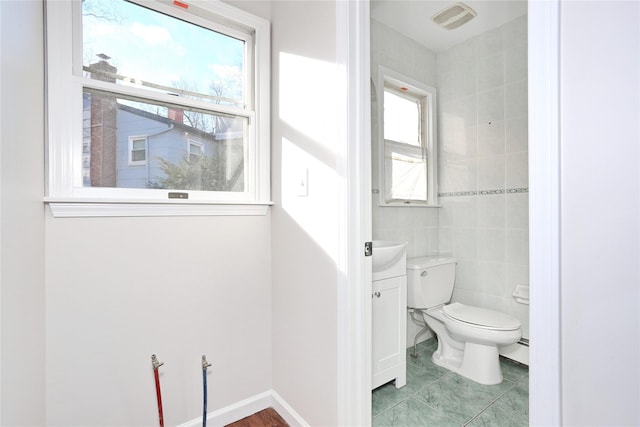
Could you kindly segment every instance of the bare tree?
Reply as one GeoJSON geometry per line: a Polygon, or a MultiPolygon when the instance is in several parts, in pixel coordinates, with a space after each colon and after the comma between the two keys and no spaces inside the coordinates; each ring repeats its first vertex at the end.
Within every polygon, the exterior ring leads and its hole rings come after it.
{"type": "Polygon", "coordinates": [[[118,2],[114,1],[82,0],[82,16],[92,16],[98,19],[101,19],[113,22],[122,22],[122,16],[120,12],[118,2]]]}

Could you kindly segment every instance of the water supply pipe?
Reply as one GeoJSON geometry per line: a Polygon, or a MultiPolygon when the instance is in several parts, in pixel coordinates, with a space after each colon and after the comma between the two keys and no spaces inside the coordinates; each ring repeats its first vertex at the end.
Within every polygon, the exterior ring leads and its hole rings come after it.
{"type": "Polygon", "coordinates": [[[160,427],[164,427],[163,411],[160,385],[158,368],[164,364],[164,363],[159,362],[155,354],[154,353],[151,357],[154,374],[156,391],[157,400],[159,417],[159,423],[160,427]]]}
{"type": "Polygon", "coordinates": [[[206,355],[202,355],[202,365],[203,387],[203,416],[202,427],[206,427],[207,415],[207,377],[206,379],[207,373],[207,369],[212,364],[207,362],[206,355]]]}
{"type": "Polygon", "coordinates": [[[413,351],[410,355],[414,359],[418,357],[417,348],[417,342],[420,337],[430,330],[424,319],[424,312],[420,309],[414,308],[410,308],[409,313],[410,317],[413,322],[414,323],[422,328],[416,335],[414,338],[413,351]],[[414,317],[417,315],[421,317],[418,318],[414,317]]]}

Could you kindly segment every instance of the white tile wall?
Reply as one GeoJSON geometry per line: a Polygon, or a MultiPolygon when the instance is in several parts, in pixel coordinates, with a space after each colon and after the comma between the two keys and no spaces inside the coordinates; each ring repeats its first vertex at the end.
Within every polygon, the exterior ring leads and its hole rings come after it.
{"type": "Polygon", "coordinates": [[[437,55],[438,85],[440,92],[440,193],[473,192],[472,195],[442,197],[439,215],[440,251],[458,258],[456,285],[454,300],[503,311],[516,317],[524,324],[524,335],[528,336],[528,306],[516,303],[511,296],[517,284],[528,284],[528,193],[510,193],[506,190],[528,188],[527,107],[527,62],[526,17],[521,17],[501,27],[483,34],[463,44],[437,55]],[[484,190],[500,190],[499,194],[480,194],[484,190]]]}

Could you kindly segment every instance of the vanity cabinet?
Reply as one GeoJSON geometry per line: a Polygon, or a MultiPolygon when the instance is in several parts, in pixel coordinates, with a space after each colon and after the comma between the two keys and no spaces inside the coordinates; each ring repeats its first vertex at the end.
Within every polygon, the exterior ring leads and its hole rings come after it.
{"type": "Polygon", "coordinates": [[[406,308],[407,288],[406,275],[394,277],[373,281],[372,292],[372,389],[395,379],[395,385],[398,389],[406,384],[406,329],[407,325],[406,308]]]}

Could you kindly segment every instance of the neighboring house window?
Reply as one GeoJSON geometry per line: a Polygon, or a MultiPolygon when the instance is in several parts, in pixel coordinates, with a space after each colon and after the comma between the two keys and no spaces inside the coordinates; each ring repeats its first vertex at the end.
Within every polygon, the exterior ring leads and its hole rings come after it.
{"type": "Polygon", "coordinates": [[[129,137],[129,165],[136,166],[145,165],[147,160],[147,137],[129,137]]]}
{"type": "Polygon", "coordinates": [[[204,144],[200,142],[192,140],[188,140],[188,155],[190,161],[198,161],[205,157],[205,153],[204,144]]]}
{"type": "Polygon", "coordinates": [[[379,97],[382,101],[379,121],[381,125],[380,133],[381,183],[382,191],[380,192],[382,205],[435,205],[437,188],[436,177],[436,169],[435,122],[434,118],[435,106],[435,89],[429,87],[385,68],[381,67],[380,71],[382,92],[379,97]]]}
{"type": "Polygon", "coordinates": [[[79,1],[47,1],[47,40],[48,74],[48,103],[49,164],[47,201],[53,205],[61,203],[125,202],[129,204],[176,203],[269,205],[270,201],[269,140],[269,22],[220,2],[179,2],[108,0],[83,0],[79,1]]]}

